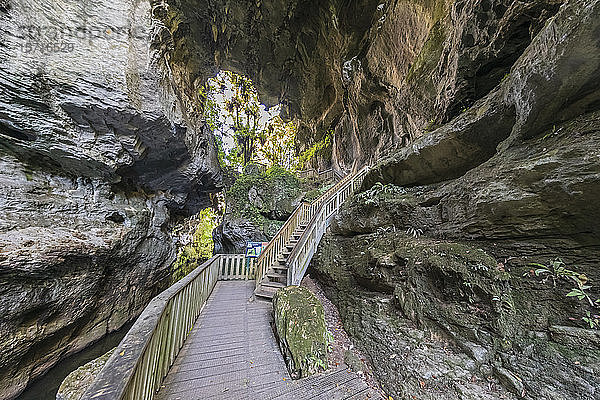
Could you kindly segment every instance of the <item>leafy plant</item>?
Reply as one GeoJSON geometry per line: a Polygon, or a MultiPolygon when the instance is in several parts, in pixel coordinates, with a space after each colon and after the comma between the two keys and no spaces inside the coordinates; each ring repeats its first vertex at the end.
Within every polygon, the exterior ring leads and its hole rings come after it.
{"type": "Polygon", "coordinates": [[[600,329],[600,316],[598,315],[591,315],[590,311],[587,311],[585,316],[581,319],[589,325],[591,329],[600,329]]]}
{"type": "MultiPolygon", "coordinates": [[[[548,279],[552,279],[554,288],[558,279],[562,279],[573,283],[577,286],[573,288],[565,295],[582,301],[586,300],[588,304],[596,310],[600,305],[600,299],[593,300],[589,292],[592,287],[587,276],[583,274],[567,268],[564,262],[560,259],[556,259],[548,265],[537,263],[532,263],[529,265],[537,267],[534,271],[535,276],[544,276],[544,282],[548,279]]],[[[594,329],[600,329],[600,321],[597,315],[591,315],[590,311],[586,311],[586,315],[581,319],[594,329]]]]}
{"type": "Polygon", "coordinates": [[[378,197],[385,195],[389,195],[405,193],[402,187],[391,184],[384,184],[380,182],[376,182],[370,189],[358,195],[358,198],[362,200],[365,205],[372,205],[376,206],[380,203],[378,197]]]}
{"type": "Polygon", "coordinates": [[[539,263],[533,263],[529,264],[538,268],[534,272],[536,276],[546,276],[546,279],[551,278],[553,282],[553,286],[556,287],[556,279],[563,278],[573,281],[580,289],[585,285],[588,280],[587,276],[585,274],[581,274],[575,271],[567,269],[565,263],[560,259],[556,259],[547,266],[539,263]]]}
{"type": "Polygon", "coordinates": [[[333,350],[334,337],[332,333],[328,330],[326,330],[325,334],[325,338],[328,352],[332,352],[333,350]]]}
{"type": "Polygon", "coordinates": [[[193,233],[179,232],[173,232],[178,235],[183,245],[178,251],[177,258],[173,265],[173,272],[172,279],[173,283],[181,279],[195,269],[198,265],[212,257],[214,249],[214,244],[212,236],[212,232],[218,224],[219,216],[213,209],[207,208],[199,213],[195,218],[188,222],[193,233]]]}
{"type": "Polygon", "coordinates": [[[322,138],[300,154],[299,161],[299,166],[305,167],[313,160],[317,159],[318,157],[322,157],[328,160],[332,159],[331,158],[332,152],[332,147],[334,131],[329,129],[322,138]]]}

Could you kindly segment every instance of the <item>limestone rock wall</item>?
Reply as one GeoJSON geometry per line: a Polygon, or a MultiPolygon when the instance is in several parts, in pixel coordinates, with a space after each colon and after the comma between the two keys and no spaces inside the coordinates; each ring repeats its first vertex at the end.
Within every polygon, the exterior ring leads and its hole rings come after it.
{"type": "Polygon", "coordinates": [[[168,230],[174,215],[194,213],[209,204],[207,193],[219,189],[221,176],[214,152],[212,138],[197,118],[193,104],[180,95],[181,79],[170,72],[164,57],[169,48],[158,22],[151,19],[151,5],[146,2],[92,0],[79,2],[12,0],[0,3],[0,259],[0,399],[13,398],[32,379],[41,374],[61,359],[116,329],[137,316],[152,297],[168,283],[169,267],[176,253],[168,230]]]}
{"type": "Polygon", "coordinates": [[[567,1],[543,27],[498,86],[452,120],[378,163],[364,180],[363,192],[353,198],[336,218],[329,238],[325,240],[312,267],[338,306],[347,329],[372,360],[377,377],[394,397],[441,398],[508,398],[549,399],[566,398],[597,399],[599,392],[600,334],[585,321],[586,313],[598,314],[598,308],[586,300],[566,295],[578,284],[558,271],[536,273],[534,263],[551,266],[553,262],[584,277],[591,300],[600,299],[600,234],[596,222],[600,209],[597,200],[600,190],[600,106],[600,35],[600,1],[567,1]]]}
{"type": "Polygon", "coordinates": [[[200,77],[221,68],[246,74],[255,81],[263,101],[271,104],[284,103],[287,116],[301,119],[300,145],[306,147],[333,131],[332,159],[321,163],[334,163],[347,170],[357,159],[361,164],[370,163],[407,145],[420,136],[449,121],[486,95],[502,81],[549,17],[556,13],[563,0],[524,1],[502,0],[425,0],[358,1],[272,0],[260,1],[190,0],[180,1],[164,0],[156,2],[156,12],[172,34],[174,50],[173,61],[190,76],[200,77]]]}

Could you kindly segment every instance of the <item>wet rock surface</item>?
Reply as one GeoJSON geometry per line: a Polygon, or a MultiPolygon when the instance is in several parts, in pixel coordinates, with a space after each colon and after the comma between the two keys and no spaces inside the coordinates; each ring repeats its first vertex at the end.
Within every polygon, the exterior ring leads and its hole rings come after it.
{"type": "Polygon", "coordinates": [[[591,329],[565,328],[562,324],[573,324],[571,316],[577,315],[578,303],[565,297],[568,287],[563,283],[558,289],[523,274],[527,269],[517,263],[506,265],[472,243],[466,244],[444,240],[412,237],[405,233],[380,232],[347,237],[330,235],[321,245],[317,258],[313,261],[311,273],[323,283],[326,293],[339,308],[345,328],[361,351],[370,359],[376,376],[386,392],[396,398],[438,399],[481,398],[497,399],[522,397],[536,399],[574,398],[595,399],[600,384],[596,375],[600,364],[600,343],[596,335],[591,329]]]}

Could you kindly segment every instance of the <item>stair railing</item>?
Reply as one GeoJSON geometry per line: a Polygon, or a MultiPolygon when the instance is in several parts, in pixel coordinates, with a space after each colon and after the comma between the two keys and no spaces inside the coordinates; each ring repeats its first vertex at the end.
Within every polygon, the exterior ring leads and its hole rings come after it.
{"type": "Polygon", "coordinates": [[[318,208],[323,201],[330,196],[349,175],[348,175],[316,200],[312,203],[304,202],[297,207],[297,208],[264,249],[256,262],[256,287],[258,288],[261,282],[268,272],[271,265],[273,265],[282,254],[286,245],[290,240],[294,232],[302,224],[307,225],[318,208]]]}
{"type": "Polygon", "coordinates": [[[342,173],[332,168],[329,169],[323,171],[319,171],[315,169],[310,169],[297,172],[298,177],[303,178],[317,178],[321,180],[327,180],[336,178],[341,180],[344,176],[342,173]]]}
{"type": "Polygon", "coordinates": [[[293,213],[279,230],[273,238],[263,250],[256,262],[256,286],[258,286],[268,271],[270,266],[273,264],[282,253],[285,246],[289,241],[293,233],[303,221],[308,221],[310,218],[310,204],[305,202],[300,204],[293,213]]]}
{"type": "MultiPolygon", "coordinates": [[[[343,197],[344,200],[350,194],[360,185],[368,169],[366,167],[357,173],[347,175],[312,203],[305,202],[299,206],[262,252],[256,263],[256,287],[258,287],[270,268],[282,254],[284,248],[291,238],[294,231],[302,224],[308,226],[323,205],[333,198],[343,197]],[[338,194],[339,192],[348,191],[349,186],[353,188],[347,193],[338,194]]],[[[338,203],[332,210],[330,204],[326,211],[335,212],[342,203],[338,203]]],[[[288,284],[290,284],[290,272],[288,269],[288,284]]],[[[306,236],[304,233],[301,238],[306,236]]]]}
{"type": "Polygon", "coordinates": [[[287,261],[288,271],[287,282],[288,286],[300,284],[323,235],[330,224],[332,219],[346,199],[359,188],[369,168],[365,167],[356,173],[348,176],[339,182],[317,201],[316,208],[312,212],[312,216],[305,230],[298,241],[295,245],[287,261]]]}

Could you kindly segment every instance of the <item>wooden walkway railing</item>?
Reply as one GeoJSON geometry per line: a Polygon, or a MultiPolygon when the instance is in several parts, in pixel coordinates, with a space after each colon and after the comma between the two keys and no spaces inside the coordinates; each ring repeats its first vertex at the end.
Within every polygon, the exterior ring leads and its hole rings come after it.
{"type": "Polygon", "coordinates": [[[243,255],[216,255],[152,300],[123,339],[93,383],[83,396],[82,400],[151,400],[161,385],[213,290],[218,280],[238,280],[255,279],[259,283],[270,265],[274,263],[298,227],[305,227],[288,259],[287,285],[299,284],[318,245],[333,216],[347,197],[360,186],[368,168],[364,168],[357,172],[346,176],[312,204],[305,203],[298,207],[258,259],[247,260],[243,255]]]}
{"type": "Polygon", "coordinates": [[[331,168],[327,170],[321,171],[314,169],[310,169],[297,172],[298,177],[303,178],[316,178],[322,180],[343,179],[344,175],[340,172],[331,168]]]}
{"type": "Polygon", "coordinates": [[[300,285],[305,273],[322,237],[329,226],[332,219],[346,199],[356,191],[361,185],[365,175],[368,171],[368,166],[355,173],[347,176],[339,182],[319,199],[311,205],[310,219],[305,230],[296,244],[287,260],[288,270],[288,274],[287,285],[300,285]]]}
{"type": "Polygon", "coordinates": [[[300,228],[305,228],[298,242],[294,247],[291,254],[286,263],[288,267],[287,285],[299,284],[321,238],[332,218],[346,198],[360,186],[369,168],[364,166],[360,171],[347,175],[318,199],[312,203],[306,203],[301,204],[265,248],[258,259],[256,269],[256,284],[258,289],[272,265],[276,264],[283,256],[283,252],[293,235],[300,228]]]}
{"type": "Polygon", "coordinates": [[[243,255],[216,255],[152,300],[123,339],[91,386],[81,400],[130,400],[151,399],[162,383],[206,302],[215,287],[217,280],[235,280],[254,279],[255,269],[253,259],[246,261],[243,255]]]}

